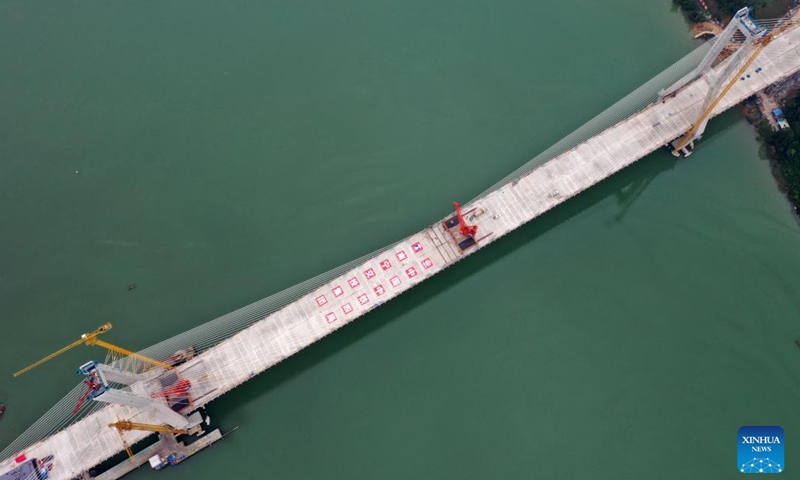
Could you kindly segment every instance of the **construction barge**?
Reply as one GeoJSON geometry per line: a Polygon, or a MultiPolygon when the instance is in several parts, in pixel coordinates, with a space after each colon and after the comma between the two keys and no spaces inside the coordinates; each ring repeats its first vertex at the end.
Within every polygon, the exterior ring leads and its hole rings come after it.
{"type": "MultiPolygon", "coordinates": [[[[101,473],[97,473],[94,468],[83,472],[76,480],[115,480],[148,463],[153,470],[160,470],[171,465],[177,465],[202,450],[212,445],[224,437],[219,429],[215,429],[189,444],[179,441],[176,435],[169,432],[159,433],[158,441],[135,454],[131,453],[130,458],[115,465],[101,473]]],[[[32,480],[36,479],[45,480],[49,479],[54,465],[52,455],[41,459],[31,458],[21,455],[16,460],[18,466],[0,476],[0,480],[32,480]]]]}

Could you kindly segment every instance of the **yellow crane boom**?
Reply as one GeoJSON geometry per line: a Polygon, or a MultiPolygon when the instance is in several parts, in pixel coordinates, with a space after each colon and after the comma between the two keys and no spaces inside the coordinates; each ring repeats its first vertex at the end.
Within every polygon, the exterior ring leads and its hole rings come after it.
{"type": "Polygon", "coordinates": [[[790,28],[796,25],[797,20],[793,17],[779,28],[768,33],[762,38],[755,40],[756,47],[743,65],[739,70],[692,126],[688,132],[683,136],[681,140],[673,151],[676,154],[690,143],[694,135],[701,126],[709,117],[722,99],[732,88],[752,64],[763,50],[769,45],[772,40],[783,33],[790,28]]]}
{"type": "Polygon", "coordinates": [[[769,43],[773,39],[769,34],[760,40],[756,47],[747,60],[732,79],[723,89],[714,100],[702,114],[698,120],[693,124],[688,132],[683,136],[683,140],[677,145],[673,152],[677,154],[682,149],[691,141],[694,135],[703,123],[708,118],[719,103],[737,82],[743,73],[748,69],[758,56],[769,43]]]}
{"type": "Polygon", "coordinates": [[[182,429],[177,429],[170,427],[167,425],[157,425],[138,423],[127,420],[120,420],[116,422],[108,425],[116,429],[123,443],[125,450],[131,459],[135,458],[131,448],[124,435],[123,431],[139,430],[163,433],[182,434],[187,434],[189,431],[182,429]]]}
{"type": "Polygon", "coordinates": [[[174,428],[167,425],[156,425],[132,422],[128,420],[120,420],[116,422],[108,425],[120,431],[140,430],[163,433],[186,434],[188,430],[174,428]]]}
{"type": "Polygon", "coordinates": [[[139,360],[168,370],[173,369],[173,366],[167,363],[156,360],[109,343],[99,339],[98,336],[114,328],[111,323],[105,323],[93,332],[87,334],[83,334],[80,339],[43,358],[29,366],[14,373],[13,376],[17,377],[66,352],[82,344],[99,346],[118,354],[132,357],[139,360]]]}
{"type": "Polygon", "coordinates": [[[117,433],[119,434],[120,438],[123,443],[124,448],[130,459],[132,460],[134,459],[134,455],[129,443],[127,441],[122,431],[122,430],[117,429],[117,433]]]}

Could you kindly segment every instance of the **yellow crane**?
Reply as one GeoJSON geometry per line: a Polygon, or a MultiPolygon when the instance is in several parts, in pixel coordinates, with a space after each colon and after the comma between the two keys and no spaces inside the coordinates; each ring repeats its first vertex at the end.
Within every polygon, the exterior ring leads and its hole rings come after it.
{"type": "Polygon", "coordinates": [[[744,64],[706,109],[683,137],[673,151],[676,156],[684,147],[690,143],[697,131],[708,118],[719,103],[738,81],[741,76],[751,65],[762,51],[772,41],[772,35],[768,35],[760,39],[755,40],[756,47],[744,64]]]}
{"type": "Polygon", "coordinates": [[[89,346],[94,345],[102,347],[113,353],[133,358],[148,364],[169,370],[175,368],[167,363],[153,359],[121,347],[109,343],[99,339],[98,336],[114,328],[111,323],[105,323],[93,332],[82,335],[80,339],[43,358],[29,366],[14,373],[13,376],[17,377],[50,360],[55,357],[64,353],[82,344],[89,346]]]}
{"type": "Polygon", "coordinates": [[[692,141],[693,137],[698,130],[709,117],[722,99],[733,87],[752,64],[763,50],[770,44],[773,39],[796,24],[796,20],[793,18],[781,27],[766,34],[764,37],[754,40],[755,47],[748,58],[739,70],[725,86],[678,143],[673,150],[673,154],[678,155],[681,150],[692,141]]]}
{"type": "Polygon", "coordinates": [[[166,425],[157,425],[138,423],[127,420],[120,420],[116,422],[108,425],[116,429],[123,443],[125,449],[131,460],[135,457],[130,446],[125,437],[123,432],[133,430],[138,430],[162,433],[183,434],[187,434],[189,431],[182,429],[176,429],[166,425]]]}

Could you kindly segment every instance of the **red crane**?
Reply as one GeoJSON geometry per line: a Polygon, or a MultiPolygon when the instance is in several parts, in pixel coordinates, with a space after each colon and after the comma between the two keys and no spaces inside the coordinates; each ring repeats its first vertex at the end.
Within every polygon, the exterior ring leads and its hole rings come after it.
{"type": "Polygon", "coordinates": [[[87,399],[92,393],[103,389],[103,384],[99,380],[94,377],[90,377],[82,381],[87,385],[87,389],[83,395],[80,398],[76,406],[73,411],[73,414],[76,414],[80,409],[87,399]]]}
{"type": "Polygon", "coordinates": [[[466,224],[461,211],[460,206],[458,202],[453,202],[455,207],[458,220],[459,224],[459,230],[462,235],[467,236],[474,237],[477,232],[478,228],[476,225],[470,225],[466,224]]]}
{"type": "Polygon", "coordinates": [[[161,391],[151,394],[151,397],[155,398],[164,397],[169,401],[170,397],[178,397],[185,396],[191,387],[190,381],[185,379],[181,379],[173,385],[161,391]]]}

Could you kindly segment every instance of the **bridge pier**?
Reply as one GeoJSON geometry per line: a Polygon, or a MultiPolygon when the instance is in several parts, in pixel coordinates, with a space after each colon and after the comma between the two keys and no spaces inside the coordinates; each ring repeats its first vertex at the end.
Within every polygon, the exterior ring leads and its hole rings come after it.
{"type": "Polygon", "coordinates": [[[675,139],[669,146],[672,155],[679,158],[681,155],[685,158],[688,158],[693,153],[694,145],[693,140],[678,150],[677,147],[682,139],[675,139]]]}

